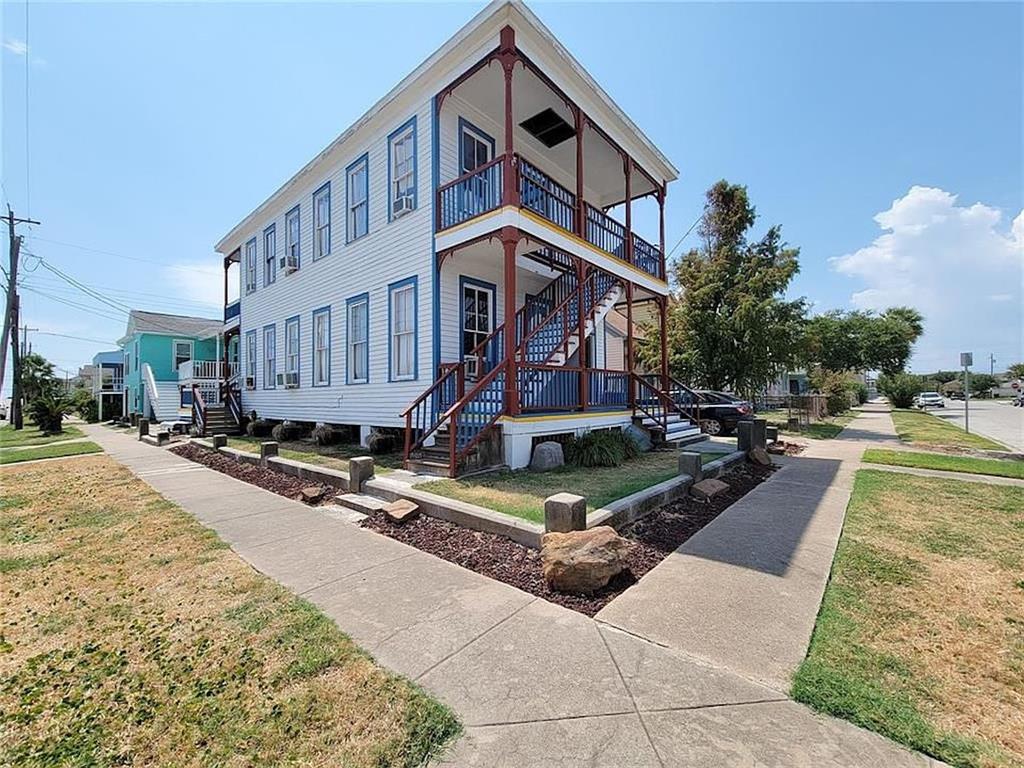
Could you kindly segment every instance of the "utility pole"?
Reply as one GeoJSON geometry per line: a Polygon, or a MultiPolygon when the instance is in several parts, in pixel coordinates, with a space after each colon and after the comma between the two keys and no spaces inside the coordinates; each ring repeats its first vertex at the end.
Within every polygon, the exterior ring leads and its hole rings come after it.
{"type": "Polygon", "coordinates": [[[969,352],[963,352],[960,356],[960,362],[963,369],[964,377],[963,382],[965,401],[965,432],[969,433],[969,412],[970,390],[970,374],[969,369],[973,362],[973,354],[969,352]]]}
{"type": "Polygon", "coordinates": [[[990,353],[990,375],[994,376],[994,369],[995,357],[993,353],[990,353]]]}
{"type": "Polygon", "coordinates": [[[17,274],[22,238],[15,233],[15,226],[20,223],[37,224],[41,223],[27,218],[16,218],[9,204],[5,218],[8,224],[9,244],[9,264],[7,292],[2,335],[0,342],[0,389],[2,389],[6,367],[6,348],[9,337],[11,344],[13,373],[12,390],[11,420],[17,430],[23,427],[21,403],[21,369],[17,338],[19,303],[17,292],[17,274]]]}

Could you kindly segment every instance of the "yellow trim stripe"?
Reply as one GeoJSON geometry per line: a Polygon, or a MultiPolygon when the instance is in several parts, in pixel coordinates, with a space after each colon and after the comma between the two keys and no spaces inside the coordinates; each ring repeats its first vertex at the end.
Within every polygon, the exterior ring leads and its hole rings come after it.
{"type": "Polygon", "coordinates": [[[553,414],[538,416],[517,417],[503,416],[498,421],[507,421],[513,423],[523,423],[586,418],[597,417],[615,416],[619,415],[630,418],[628,410],[596,411],[577,412],[565,414],[553,414]]]}

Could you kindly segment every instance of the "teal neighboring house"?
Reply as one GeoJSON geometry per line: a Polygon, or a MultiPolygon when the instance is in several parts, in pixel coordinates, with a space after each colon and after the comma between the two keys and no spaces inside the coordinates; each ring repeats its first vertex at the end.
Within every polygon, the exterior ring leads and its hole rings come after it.
{"type": "Polygon", "coordinates": [[[223,322],[218,319],[173,315],[132,309],[125,334],[118,342],[124,356],[123,377],[124,415],[135,414],[158,421],[191,420],[191,388],[194,383],[209,380],[217,382],[218,360],[223,359],[222,336],[223,322]],[[188,397],[182,396],[183,387],[188,390],[188,397]]]}

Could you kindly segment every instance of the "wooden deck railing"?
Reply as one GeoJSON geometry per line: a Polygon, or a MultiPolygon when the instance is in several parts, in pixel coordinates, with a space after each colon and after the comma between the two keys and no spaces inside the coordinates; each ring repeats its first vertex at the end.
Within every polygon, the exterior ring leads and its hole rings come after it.
{"type": "Polygon", "coordinates": [[[440,231],[462,223],[499,207],[502,201],[503,168],[506,157],[502,155],[442,186],[438,189],[437,228],[440,231]]]}

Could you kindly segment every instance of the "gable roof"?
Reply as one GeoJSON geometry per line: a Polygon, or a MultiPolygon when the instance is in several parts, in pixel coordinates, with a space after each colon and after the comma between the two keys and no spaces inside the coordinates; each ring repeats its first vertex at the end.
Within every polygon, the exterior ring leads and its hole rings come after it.
{"type": "Polygon", "coordinates": [[[190,316],[176,315],[138,310],[131,310],[125,335],[118,343],[122,344],[137,333],[150,333],[195,338],[206,338],[220,333],[223,327],[223,320],[190,316]]]}
{"type": "MultiPolygon", "coordinates": [[[[263,214],[296,186],[303,183],[312,170],[338,151],[343,144],[398,99],[403,92],[451,64],[451,57],[465,57],[465,50],[474,50],[481,37],[492,33],[496,36],[502,25],[511,24],[519,31],[532,34],[542,47],[548,47],[565,62],[586,96],[606,110],[626,130],[623,135],[613,126],[602,122],[601,127],[627,149],[638,161],[637,150],[646,153],[644,168],[667,181],[678,179],[678,170],[636,125],[540,20],[521,0],[493,0],[447,41],[279,188],[234,226],[215,246],[215,251],[225,253],[254,220],[263,214]]],[[[469,66],[476,62],[464,62],[469,66]]]]}

